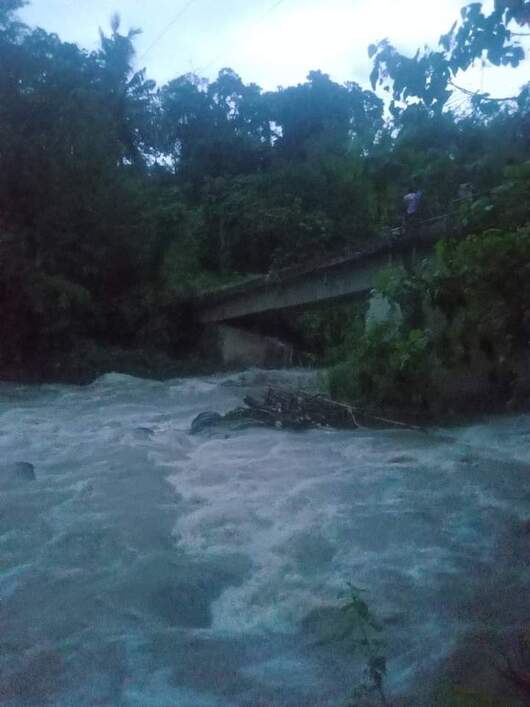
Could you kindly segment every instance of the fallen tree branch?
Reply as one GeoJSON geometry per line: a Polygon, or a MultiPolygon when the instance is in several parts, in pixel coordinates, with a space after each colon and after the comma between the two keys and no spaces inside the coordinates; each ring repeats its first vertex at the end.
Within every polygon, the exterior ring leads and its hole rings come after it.
{"type": "Polygon", "coordinates": [[[416,431],[426,431],[423,427],[376,415],[365,409],[332,400],[321,394],[309,395],[305,393],[286,391],[281,389],[269,388],[263,401],[258,401],[249,397],[245,398],[245,403],[254,410],[266,411],[274,416],[281,422],[283,417],[288,420],[294,417],[299,424],[306,423],[310,426],[325,426],[341,428],[364,428],[357,418],[362,417],[366,421],[371,421],[389,426],[393,426],[416,431]]]}
{"type": "Polygon", "coordinates": [[[320,394],[314,395],[297,391],[269,387],[266,393],[258,399],[249,395],[244,398],[245,407],[239,407],[223,415],[208,412],[202,413],[193,421],[191,430],[193,434],[208,428],[226,425],[241,429],[250,425],[261,425],[270,427],[300,430],[316,427],[342,429],[371,429],[371,427],[395,427],[417,431],[426,431],[422,427],[375,415],[365,409],[332,400],[320,394]]]}
{"type": "Polygon", "coordinates": [[[424,427],[414,425],[374,415],[365,409],[343,403],[341,403],[319,396],[324,401],[330,404],[350,410],[353,417],[354,412],[361,414],[366,417],[388,425],[398,426],[416,431],[420,431],[424,432],[426,431],[424,427]]]}

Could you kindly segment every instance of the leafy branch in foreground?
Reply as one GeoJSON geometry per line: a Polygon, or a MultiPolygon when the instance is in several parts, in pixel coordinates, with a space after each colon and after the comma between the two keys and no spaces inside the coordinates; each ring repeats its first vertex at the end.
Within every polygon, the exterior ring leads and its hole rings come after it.
{"type": "MultiPolygon", "coordinates": [[[[526,29],[530,22],[530,4],[525,0],[496,0],[491,11],[485,13],[482,2],[471,2],[462,8],[459,18],[447,33],[440,38],[437,49],[433,50],[427,47],[411,57],[403,55],[386,39],[369,46],[369,55],[373,60],[373,70],[370,77],[373,89],[379,85],[392,95],[394,101],[407,101],[411,98],[417,98],[434,111],[441,111],[448,101],[453,88],[461,89],[453,83],[453,79],[480,60],[486,65],[518,67],[525,59],[527,53],[518,38],[527,36],[527,32],[512,32],[513,26],[526,29]]],[[[487,93],[471,93],[476,105],[493,100],[511,101],[517,98],[492,99],[487,93]]]]}
{"type": "Polygon", "coordinates": [[[365,659],[364,680],[353,692],[347,707],[355,707],[360,706],[362,700],[375,694],[379,698],[381,705],[388,705],[384,689],[384,681],[386,674],[386,659],[384,652],[385,643],[381,636],[382,628],[367,604],[361,596],[361,589],[349,584],[350,593],[347,602],[341,607],[344,617],[344,629],[342,633],[348,644],[349,649],[352,654],[359,654],[365,659]]]}
{"type": "Polygon", "coordinates": [[[502,660],[502,664],[497,664],[496,668],[500,675],[517,688],[519,692],[528,699],[530,696],[530,629],[527,628],[518,635],[516,645],[511,652],[501,652],[500,657],[502,660]]]}

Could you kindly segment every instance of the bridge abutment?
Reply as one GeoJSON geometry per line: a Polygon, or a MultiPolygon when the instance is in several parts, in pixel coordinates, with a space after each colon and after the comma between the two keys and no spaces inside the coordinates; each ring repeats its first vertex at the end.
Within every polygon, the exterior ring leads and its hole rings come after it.
{"type": "Polygon", "coordinates": [[[203,343],[203,347],[208,347],[210,355],[214,355],[224,366],[231,368],[257,367],[266,368],[285,368],[293,365],[294,351],[292,346],[274,337],[266,336],[235,326],[223,324],[217,324],[206,327],[203,343]]]}

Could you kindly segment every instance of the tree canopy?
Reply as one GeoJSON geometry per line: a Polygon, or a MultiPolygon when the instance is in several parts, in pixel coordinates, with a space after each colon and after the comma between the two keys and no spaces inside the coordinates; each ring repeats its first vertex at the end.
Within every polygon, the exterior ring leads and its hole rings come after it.
{"type": "MultiPolygon", "coordinates": [[[[458,73],[466,70],[477,61],[489,62],[493,65],[517,67],[525,58],[525,51],[521,43],[521,37],[530,33],[516,31],[530,28],[530,2],[526,0],[495,0],[493,8],[489,14],[485,13],[482,2],[473,2],[464,6],[461,11],[460,20],[455,22],[448,32],[440,37],[438,49],[418,50],[412,58],[402,55],[387,38],[369,47],[369,55],[373,58],[374,64],[370,79],[374,90],[377,85],[384,86],[396,101],[406,101],[411,98],[418,99],[431,109],[441,111],[449,98],[455,85],[454,80],[458,73]]],[[[492,100],[488,94],[478,93],[475,98],[478,102],[492,100]]]]}
{"type": "Polygon", "coordinates": [[[268,92],[244,80],[231,68],[223,68],[212,82],[194,74],[181,75],[159,87],[135,66],[135,42],[139,29],[123,30],[118,15],[100,35],[100,47],[91,53],[38,28],[28,28],[16,16],[24,0],[4,0],[0,7],[0,238],[5,257],[0,259],[0,299],[3,309],[1,367],[6,368],[69,349],[81,338],[127,346],[156,345],[174,354],[188,337],[186,328],[174,326],[176,302],[202,287],[333,253],[358,249],[401,220],[401,197],[411,180],[418,180],[425,193],[425,216],[448,209],[461,183],[472,183],[477,196],[502,187],[506,209],[477,210],[485,225],[527,218],[521,202],[526,176],[513,176],[529,156],[528,87],[508,106],[494,101],[487,112],[482,104],[463,116],[446,108],[456,73],[482,57],[494,63],[515,65],[524,58],[515,29],[528,26],[528,2],[498,2],[488,16],[476,2],[463,9],[460,21],[442,38],[439,49],[404,57],[386,40],[370,49],[374,60],[373,86],[387,86],[396,102],[387,110],[381,97],[353,82],[338,83],[321,70],[310,71],[305,82],[268,92]]]}

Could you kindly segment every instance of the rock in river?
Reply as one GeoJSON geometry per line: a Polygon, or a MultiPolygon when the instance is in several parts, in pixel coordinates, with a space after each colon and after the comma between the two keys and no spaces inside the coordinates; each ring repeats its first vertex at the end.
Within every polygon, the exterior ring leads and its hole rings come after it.
{"type": "Polygon", "coordinates": [[[211,412],[203,412],[198,415],[192,422],[190,431],[192,435],[197,434],[218,424],[222,421],[222,417],[219,413],[211,412]]]}
{"type": "Polygon", "coordinates": [[[27,462],[19,461],[6,465],[5,469],[7,478],[10,480],[17,480],[34,481],[36,478],[33,464],[27,462]]]}

